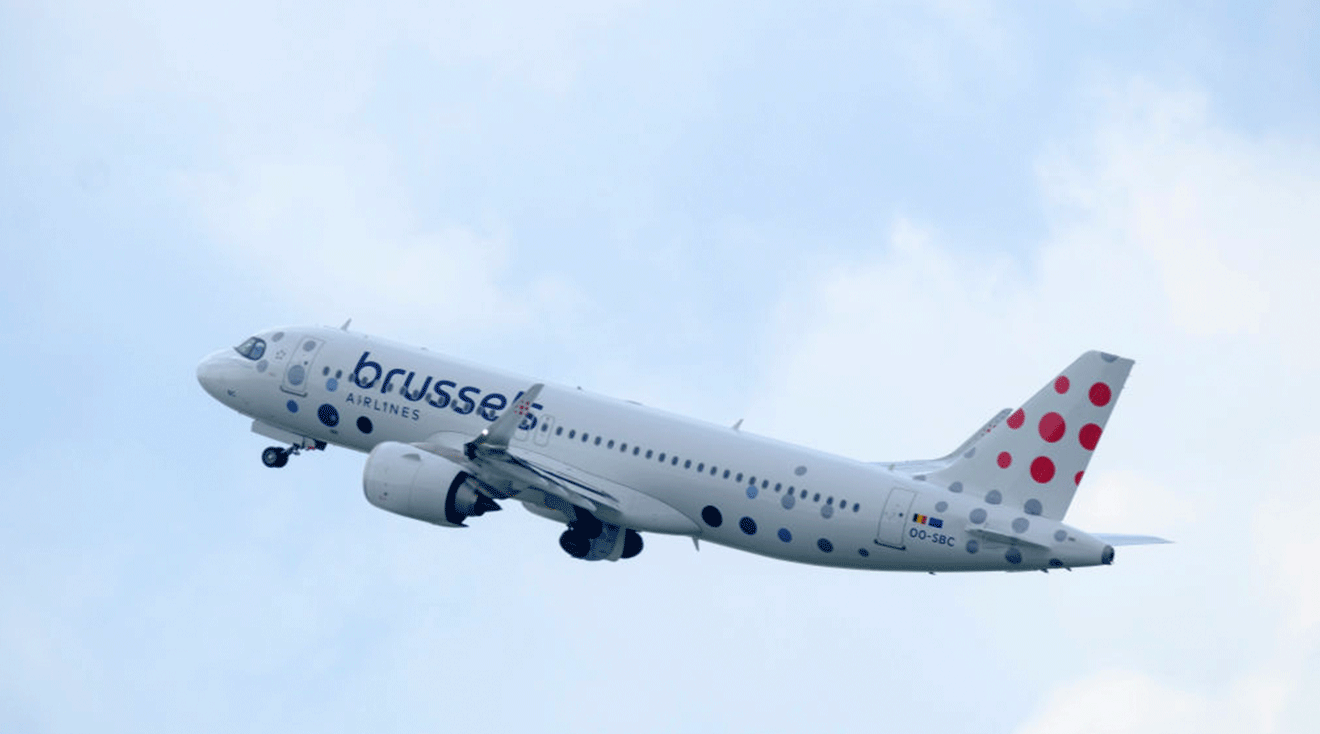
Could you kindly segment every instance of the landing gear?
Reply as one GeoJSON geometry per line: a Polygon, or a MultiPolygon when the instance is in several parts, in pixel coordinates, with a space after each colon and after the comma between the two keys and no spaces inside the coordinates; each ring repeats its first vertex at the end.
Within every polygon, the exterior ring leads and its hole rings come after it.
{"type": "Polygon", "coordinates": [[[263,450],[261,458],[264,465],[271,468],[279,468],[286,465],[290,454],[290,450],[279,447],[271,446],[263,450]]]}
{"type": "Polygon", "coordinates": [[[635,530],[627,529],[624,536],[624,544],[621,557],[625,559],[634,557],[642,551],[643,545],[642,537],[635,530]]]}
{"type": "Polygon", "coordinates": [[[570,529],[564,532],[560,537],[559,541],[562,549],[567,553],[574,558],[579,559],[585,558],[590,551],[591,547],[591,539],[587,537],[581,532],[570,529]]]}
{"type": "Polygon", "coordinates": [[[263,465],[272,468],[281,468],[287,464],[290,456],[301,454],[302,450],[315,451],[324,450],[327,445],[324,441],[317,440],[313,443],[295,444],[288,447],[271,446],[263,450],[261,457],[263,465]]]}
{"type": "Polygon", "coordinates": [[[576,519],[568,525],[570,531],[580,534],[589,541],[599,536],[603,530],[603,522],[587,512],[579,510],[576,514],[576,519]]]}
{"type": "MultiPolygon", "coordinates": [[[[589,513],[579,509],[574,519],[560,537],[561,548],[573,558],[584,559],[591,553],[594,543],[604,533],[604,523],[589,513]]],[[[639,533],[633,529],[618,528],[612,525],[613,531],[619,534],[610,536],[609,545],[599,549],[600,553],[596,558],[632,558],[639,554],[643,547],[643,540],[639,533]],[[615,551],[619,555],[612,555],[611,550],[615,551]]]]}

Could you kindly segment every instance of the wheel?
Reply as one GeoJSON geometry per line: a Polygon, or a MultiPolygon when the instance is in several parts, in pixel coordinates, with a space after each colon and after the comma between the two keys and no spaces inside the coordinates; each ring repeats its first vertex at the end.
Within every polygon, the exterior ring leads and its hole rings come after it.
{"type": "Polygon", "coordinates": [[[561,536],[559,541],[562,549],[571,556],[578,559],[585,558],[590,551],[591,547],[591,540],[580,533],[573,530],[566,530],[561,536]]]}
{"type": "Polygon", "coordinates": [[[643,540],[639,533],[631,529],[627,529],[624,536],[624,546],[621,554],[621,558],[628,559],[636,556],[642,551],[643,545],[643,540]]]}
{"type": "Polygon", "coordinates": [[[593,539],[600,536],[603,530],[603,523],[597,518],[583,510],[576,510],[576,518],[570,525],[570,529],[580,533],[587,539],[593,539]]]}
{"type": "Polygon", "coordinates": [[[261,457],[264,465],[271,468],[277,468],[285,466],[288,460],[288,454],[283,448],[271,446],[265,449],[262,453],[261,457]]]}

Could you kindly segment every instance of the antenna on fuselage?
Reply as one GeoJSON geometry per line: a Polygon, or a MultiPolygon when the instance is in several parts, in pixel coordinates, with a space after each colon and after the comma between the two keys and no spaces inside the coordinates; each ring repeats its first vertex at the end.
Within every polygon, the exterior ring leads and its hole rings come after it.
{"type": "Polygon", "coordinates": [[[341,331],[348,331],[349,325],[351,324],[352,318],[348,318],[341,327],[341,331]]]}

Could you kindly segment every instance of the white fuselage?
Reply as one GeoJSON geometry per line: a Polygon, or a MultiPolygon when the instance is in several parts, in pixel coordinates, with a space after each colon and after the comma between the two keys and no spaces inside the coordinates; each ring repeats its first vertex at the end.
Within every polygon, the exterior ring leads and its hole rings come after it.
{"type": "MultiPolygon", "coordinates": [[[[995,536],[995,528],[1006,530],[1017,513],[925,481],[923,476],[840,457],[576,389],[548,383],[510,444],[510,451],[569,468],[579,476],[634,493],[664,511],[640,512],[622,518],[634,530],[685,535],[775,558],[813,564],[866,569],[940,571],[1019,570],[1096,565],[1106,561],[1104,543],[1061,522],[1033,517],[1029,544],[995,536]],[[990,516],[973,527],[968,516],[979,509],[990,516]]],[[[294,327],[264,332],[265,348],[260,359],[246,358],[229,349],[211,356],[199,367],[199,380],[217,400],[265,425],[309,439],[368,452],[382,442],[419,443],[439,434],[478,435],[534,381],[528,378],[490,369],[359,333],[316,327],[294,327]]]]}

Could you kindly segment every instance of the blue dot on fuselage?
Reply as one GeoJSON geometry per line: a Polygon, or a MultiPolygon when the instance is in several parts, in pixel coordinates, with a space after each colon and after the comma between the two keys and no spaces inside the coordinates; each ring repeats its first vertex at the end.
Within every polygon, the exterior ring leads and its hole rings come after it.
{"type": "Polygon", "coordinates": [[[298,413],[298,404],[293,400],[289,400],[286,404],[287,409],[292,413],[298,413]]]}
{"type": "Polygon", "coordinates": [[[329,378],[326,383],[326,387],[327,391],[332,392],[336,391],[338,386],[338,381],[334,378],[329,378]]]}
{"type": "Polygon", "coordinates": [[[778,529],[778,536],[781,541],[786,543],[791,542],[792,536],[789,530],[785,528],[778,529]]]}
{"type": "Polygon", "coordinates": [[[758,490],[756,486],[753,485],[746,488],[746,494],[749,499],[755,499],[758,495],[758,490]]]}

